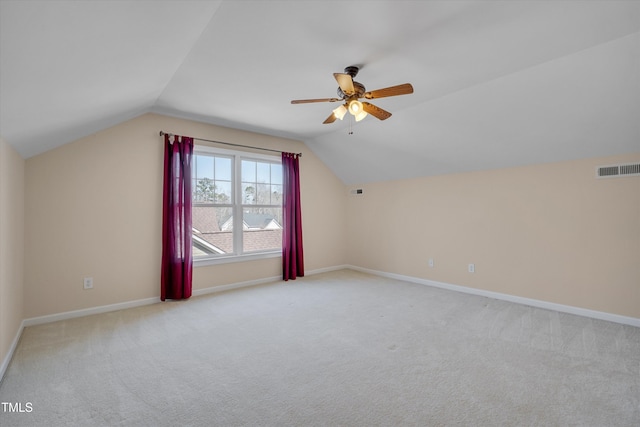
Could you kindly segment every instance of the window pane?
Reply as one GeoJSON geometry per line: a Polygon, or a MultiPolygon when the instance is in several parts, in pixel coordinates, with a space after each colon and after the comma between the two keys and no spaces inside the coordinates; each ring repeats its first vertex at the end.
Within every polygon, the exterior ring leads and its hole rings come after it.
{"type": "Polygon", "coordinates": [[[282,185],[271,185],[271,204],[275,204],[280,205],[282,204],[282,185]]]}
{"type": "Polygon", "coordinates": [[[282,165],[280,164],[271,164],[271,183],[274,184],[282,184],[282,165]]]}
{"type": "Polygon", "coordinates": [[[192,192],[194,195],[194,201],[197,203],[209,203],[214,202],[215,198],[215,185],[213,180],[209,178],[196,179],[194,188],[192,188],[192,192]]]}
{"type": "Polygon", "coordinates": [[[242,160],[242,182],[256,182],[256,162],[254,161],[242,160]]]}
{"type": "Polygon", "coordinates": [[[220,157],[215,157],[215,179],[218,180],[231,181],[232,175],[232,159],[228,158],[220,157]]]}
{"type": "Polygon", "coordinates": [[[261,183],[256,184],[256,196],[257,204],[270,204],[270,185],[261,183]]]}
{"type": "Polygon", "coordinates": [[[232,204],[232,185],[230,181],[215,181],[216,186],[215,193],[215,202],[219,204],[232,204]]]}
{"type": "Polygon", "coordinates": [[[281,249],[282,240],[282,207],[275,207],[273,208],[245,208],[243,211],[243,252],[250,252],[281,249]]]}
{"type": "Polygon", "coordinates": [[[193,256],[207,256],[233,253],[232,221],[232,209],[229,207],[199,207],[194,206],[192,209],[193,245],[193,256]]]}
{"type": "Polygon", "coordinates": [[[255,184],[253,183],[249,183],[243,182],[242,185],[242,193],[243,199],[242,203],[245,204],[255,204],[256,202],[256,191],[255,184]]]}
{"type": "Polygon", "coordinates": [[[212,179],[214,178],[214,157],[201,155],[196,155],[196,170],[195,174],[197,179],[207,178],[212,179]]]}
{"type": "Polygon", "coordinates": [[[257,162],[257,180],[255,180],[259,183],[269,183],[270,181],[270,165],[269,163],[257,162]]]}

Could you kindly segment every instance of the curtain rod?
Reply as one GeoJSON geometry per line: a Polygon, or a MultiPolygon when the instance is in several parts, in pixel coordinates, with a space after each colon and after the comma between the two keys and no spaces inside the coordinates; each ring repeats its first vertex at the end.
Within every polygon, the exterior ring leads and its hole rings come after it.
{"type": "MultiPolygon", "coordinates": [[[[228,145],[232,146],[241,147],[260,150],[281,153],[283,153],[283,151],[265,148],[246,145],[231,143],[213,140],[203,139],[201,138],[191,137],[192,139],[202,141],[213,143],[228,145]]],[[[171,136],[175,136],[174,134],[168,133],[161,130],[159,133],[161,137],[165,135],[171,136]]],[[[302,157],[302,153],[294,153],[301,157],[302,157]]]]}

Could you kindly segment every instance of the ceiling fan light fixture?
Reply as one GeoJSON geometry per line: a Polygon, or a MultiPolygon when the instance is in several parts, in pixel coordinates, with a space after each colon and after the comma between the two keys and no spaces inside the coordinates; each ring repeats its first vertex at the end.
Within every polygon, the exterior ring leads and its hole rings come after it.
{"type": "Polygon", "coordinates": [[[355,121],[358,122],[365,118],[365,117],[369,114],[362,110],[363,111],[361,111],[355,115],[355,121]]]}
{"type": "Polygon", "coordinates": [[[349,102],[348,110],[352,115],[356,116],[360,113],[363,112],[363,105],[360,101],[356,100],[353,100],[349,102]]]}
{"type": "Polygon", "coordinates": [[[342,120],[347,112],[347,108],[343,105],[340,105],[340,106],[333,110],[334,115],[339,119],[342,120]]]}

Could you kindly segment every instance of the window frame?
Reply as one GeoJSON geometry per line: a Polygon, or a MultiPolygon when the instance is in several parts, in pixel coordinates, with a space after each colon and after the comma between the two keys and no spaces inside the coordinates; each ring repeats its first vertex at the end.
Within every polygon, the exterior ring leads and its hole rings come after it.
{"type": "Polygon", "coordinates": [[[192,206],[211,206],[228,207],[232,208],[233,228],[232,236],[234,252],[229,254],[222,254],[196,257],[192,257],[194,267],[247,261],[272,258],[282,257],[282,248],[271,250],[244,252],[243,243],[243,231],[242,210],[244,206],[259,207],[264,205],[243,205],[242,178],[242,160],[282,164],[281,156],[226,149],[196,144],[193,151],[194,160],[192,164],[196,164],[195,157],[200,154],[207,155],[217,155],[221,157],[230,157],[232,161],[232,200],[231,204],[214,205],[203,203],[196,203],[192,198],[192,206]]]}

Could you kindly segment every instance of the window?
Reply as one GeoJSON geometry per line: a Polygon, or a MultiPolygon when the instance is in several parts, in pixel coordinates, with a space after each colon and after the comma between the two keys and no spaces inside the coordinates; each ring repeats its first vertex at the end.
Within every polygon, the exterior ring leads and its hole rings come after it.
{"type": "Polygon", "coordinates": [[[280,157],[259,155],[241,152],[196,146],[194,153],[192,171],[192,190],[193,204],[192,217],[193,255],[196,263],[218,262],[281,255],[282,233],[282,166],[280,157]]]}

